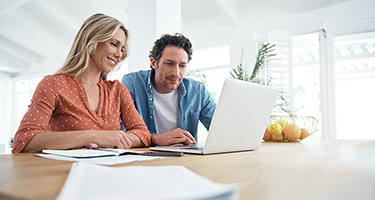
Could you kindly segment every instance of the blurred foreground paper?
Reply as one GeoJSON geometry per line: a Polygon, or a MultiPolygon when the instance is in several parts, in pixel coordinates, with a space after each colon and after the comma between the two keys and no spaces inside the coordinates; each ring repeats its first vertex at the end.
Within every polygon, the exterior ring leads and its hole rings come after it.
{"type": "Polygon", "coordinates": [[[154,199],[166,200],[185,199],[238,199],[235,185],[221,184],[213,182],[206,178],[200,176],[182,166],[144,166],[114,167],[102,166],[79,162],[75,162],[72,166],[69,174],[61,191],[56,200],[64,200],[79,199],[83,200],[106,199],[130,199],[134,200],[141,199],[149,200],[154,199]]]}

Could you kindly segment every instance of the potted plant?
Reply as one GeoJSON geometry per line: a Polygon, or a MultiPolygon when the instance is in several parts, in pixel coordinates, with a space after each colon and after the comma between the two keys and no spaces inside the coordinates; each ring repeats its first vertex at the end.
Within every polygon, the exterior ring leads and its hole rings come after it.
{"type": "MultiPolygon", "coordinates": [[[[269,60],[273,57],[277,55],[276,53],[273,53],[275,45],[276,44],[264,43],[266,42],[262,43],[258,51],[258,52],[256,60],[255,65],[251,74],[248,73],[246,69],[243,68],[242,62],[238,65],[236,69],[233,69],[230,73],[231,77],[235,79],[251,82],[264,85],[269,85],[270,87],[271,83],[272,77],[262,77],[263,74],[260,74],[266,69],[267,65],[266,65],[269,60]]],[[[275,107],[278,108],[288,114],[291,115],[290,107],[290,103],[288,101],[285,97],[287,94],[281,88],[281,90],[278,95],[278,100],[279,98],[281,103],[276,104],[275,107]]]]}

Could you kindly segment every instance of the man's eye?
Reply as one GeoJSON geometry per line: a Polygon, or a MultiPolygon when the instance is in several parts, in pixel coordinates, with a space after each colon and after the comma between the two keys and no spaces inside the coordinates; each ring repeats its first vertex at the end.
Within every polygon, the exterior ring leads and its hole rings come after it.
{"type": "Polygon", "coordinates": [[[180,65],[180,67],[185,68],[186,68],[186,65],[180,65]]]}

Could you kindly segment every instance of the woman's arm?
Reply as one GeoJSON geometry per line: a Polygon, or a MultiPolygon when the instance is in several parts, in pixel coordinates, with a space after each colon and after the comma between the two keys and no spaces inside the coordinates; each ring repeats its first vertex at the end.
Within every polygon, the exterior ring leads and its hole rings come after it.
{"type": "Polygon", "coordinates": [[[141,116],[136,109],[130,94],[126,87],[120,83],[121,97],[121,106],[120,110],[121,114],[121,119],[125,128],[127,131],[126,133],[130,135],[132,137],[133,141],[133,146],[131,147],[147,147],[151,145],[151,135],[146,126],[141,116]]]}
{"type": "Polygon", "coordinates": [[[41,132],[35,135],[28,143],[22,151],[23,152],[40,152],[44,149],[65,149],[80,148],[84,147],[89,148],[93,147],[110,148],[129,149],[135,145],[140,146],[140,144],[143,144],[138,137],[131,133],[126,133],[122,131],[92,130],[83,130],[81,131],[52,132],[41,132]]]}
{"type": "Polygon", "coordinates": [[[130,147],[145,147],[145,145],[140,139],[137,135],[131,132],[127,131],[128,132],[124,132],[132,139],[132,146],[130,147]]]}

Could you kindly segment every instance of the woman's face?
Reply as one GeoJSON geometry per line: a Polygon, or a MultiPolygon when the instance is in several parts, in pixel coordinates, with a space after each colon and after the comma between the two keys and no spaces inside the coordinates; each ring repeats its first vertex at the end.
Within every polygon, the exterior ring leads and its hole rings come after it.
{"type": "Polygon", "coordinates": [[[99,70],[104,72],[109,73],[116,64],[120,61],[121,61],[123,49],[125,48],[126,39],[124,31],[120,28],[117,33],[111,38],[108,40],[104,42],[100,42],[97,44],[97,48],[95,53],[91,56],[91,64],[99,70]]]}

